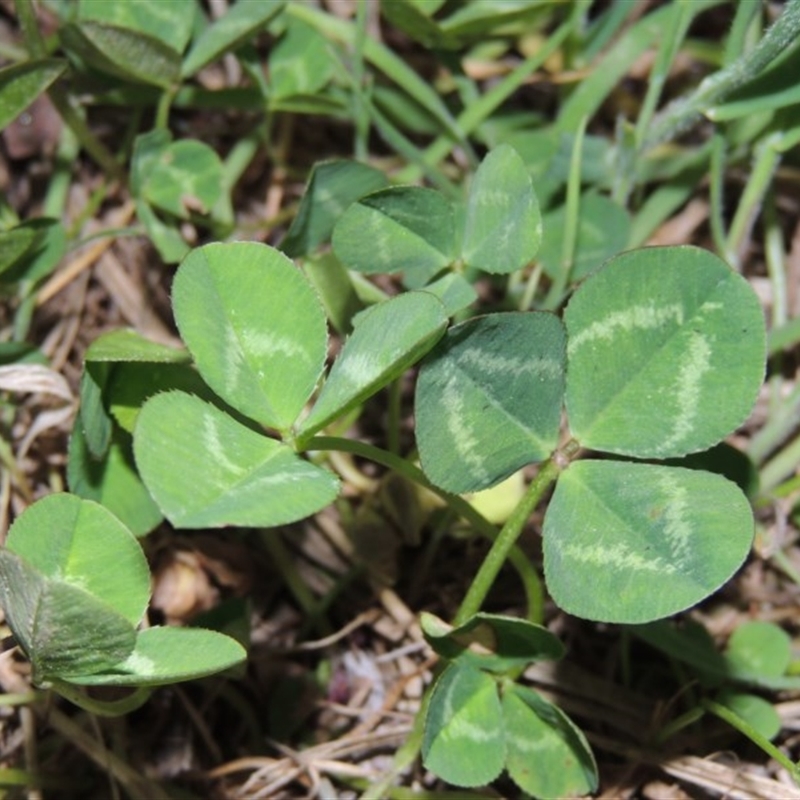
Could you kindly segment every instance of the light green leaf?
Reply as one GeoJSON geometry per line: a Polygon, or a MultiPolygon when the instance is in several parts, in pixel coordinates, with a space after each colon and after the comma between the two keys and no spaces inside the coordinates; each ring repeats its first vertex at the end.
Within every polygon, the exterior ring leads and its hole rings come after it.
{"type": "Polygon", "coordinates": [[[120,2],[116,0],[81,0],[78,15],[79,19],[107,23],[143,33],[160,40],[171,48],[179,52],[183,51],[191,36],[195,14],[198,8],[196,0],[137,0],[133,2],[120,2]]]}
{"type": "Polygon", "coordinates": [[[454,628],[433,615],[423,611],[420,621],[426,640],[437,653],[445,658],[471,664],[477,668],[498,672],[510,671],[535,661],[560,659],[564,653],[564,648],[559,639],[543,627],[524,619],[493,614],[479,613],[470,618],[466,623],[454,628]]]}
{"type": "MultiPolygon", "coordinates": [[[[18,116],[63,73],[67,65],[63,59],[41,59],[27,61],[0,69],[0,130],[4,128],[18,116]]],[[[0,271],[2,271],[2,261],[0,261],[0,271]]]]}
{"type": "Polygon", "coordinates": [[[162,511],[177,528],[198,528],[230,525],[266,527],[289,523],[309,516],[332,502],[338,492],[338,482],[332,473],[298,457],[291,448],[242,424],[212,405],[183,392],[165,392],[147,401],[140,412],[134,436],[135,459],[143,480],[162,511]]]}
{"type": "Polygon", "coordinates": [[[506,766],[510,776],[520,788],[538,798],[561,798],[588,795],[597,788],[598,780],[596,763],[588,743],[579,728],[556,706],[546,701],[536,692],[523,686],[508,683],[502,697],[503,716],[506,730],[507,755],[506,766]]]}
{"type": "Polygon", "coordinates": [[[490,152],[479,166],[470,186],[462,246],[462,259],[468,266],[492,273],[510,273],[523,267],[533,258],[539,248],[542,234],[542,222],[537,200],[525,164],[513,148],[507,145],[501,145],[490,152]]]}
{"type": "Polygon", "coordinates": [[[174,142],[164,149],[150,165],[141,184],[141,198],[155,207],[182,219],[189,219],[192,214],[208,215],[223,194],[223,167],[218,155],[208,146],[199,141],[186,139],[174,142]]]}
{"type": "Polygon", "coordinates": [[[306,437],[357,405],[399,376],[426,353],[444,333],[448,322],[444,307],[435,296],[426,292],[408,292],[371,307],[354,319],[355,328],[335,361],[318,399],[309,415],[300,426],[299,433],[306,437]]]}
{"type": "Polygon", "coordinates": [[[335,223],[351,204],[363,196],[386,186],[387,180],[384,173],[369,166],[355,161],[338,160],[317,163],[312,168],[298,211],[279,248],[288,256],[297,257],[309,255],[323,243],[329,241],[335,223]]]}
{"type": "Polygon", "coordinates": [[[211,244],[192,251],[179,268],[173,284],[173,307],[178,328],[204,379],[215,392],[237,410],[267,426],[287,432],[313,391],[322,372],[327,350],[327,335],[324,311],[310,284],[289,259],[265,244],[241,243],[211,244]]]}
{"type": "Polygon", "coordinates": [[[746,722],[765,738],[769,740],[774,739],[782,728],[782,720],[774,706],[766,700],[758,696],[737,691],[723,690],[715,700],[720,703],[746,722]]]}
{"type": "Polygon", "coordinates": [[[98,22],[86,21],[79,23],[70,23],[59,29],[59,36],[65,49],[74,53],[83,61],[101,72],[127,80],[155,85],[167,89],[179,81],[180,55],[173,47],[152,36],[122,27],[98,22]]]}
{"type": "Polygon", "coordinates": [[[96,362],[139,362],[176,364],[189,363],[191,358],[187,350],[164,345],[145,338],[132,329],[118,329],[102,335],[93,341],[86,352],[85,360],[96,362]]]}
{"type": "Polygon", "coordinates": [[[145,362],[122,362],[114,365],[106,387],[104,396],[109,412],[118,424],[125,432],[132,434],[142,405],[148,398],[165,391],[178,390],[192,394],[222,407],[223,403],[209,388],[192,365],[145,362]]]}
{"type": "Polygon", "coordinates": [[[136,201],[136,215],[144,226],[148,236],[157,250],[162,260],[167,264],[173,264],[182,260],[189,252],[190,248],[177,229],[174,224],[168,224],[160,218],[145,201],[136,201]]]}
{"type": "Polygon", "coordinates": [[[751,507],[737,486],[721,476],[696,470],[628,462],[583,460],[572,463],[560,476],[545,517],[543,534],[545,575],[552,598],[564,611],[587,619],[623,623],[641,623],[666,617],[696,604],[722,586],[742,564],[752,545],[754,526],[751,507]]]}
{"type": "Polygon", "coordinates": [[[553,315],[535,312],[513,313],[509,312],[476,318],[453,327],[424,361],[418,378],[415,401],[416,433],[423,470],[433,483],[451,492],[462,493],[483,489],[500,481],[526,464],[546,458],[556,446],[559,429],[564,380],[565,335],[561,321],[553,315]]]}
{"type": "Polygon", "coordinates": [[[118,430],[112,437],[111,444],[102,460],[92,459],[79,425],[75,425],[69,443],[67,470],[67,478],[70,491],[82,498],[96,501],[107,508],[136,536],[145,536],[162,521],[163,516],[140,479],[134,465],[130,436],[118,430]]]}
{"type": "Polygon", "coordinates": [[[269,101],[300,95],[313,95],[327,84],[335,73],[337,62],[329,50],[328,40],[310,25],[300,20],[290,18],[285,32],[270,51],[269,60],[269,82],[271,91],[269,101]]]}
{"type": "Polygon", "coordinates": [[[677,456],[711,447],[742,424],[751,411],[764,374],[766,348],[764,319],[760,303],[747,282],[713,254],[693,247],[659,247],[630,251],[611,260],[574,292],[564,316],[568,334],[568,363],[566,401],[570,429],[584,447],[643,458],[677,456]]]}
{"type": "Polygon", "coordinates": [[[64,678],[70,682],[85,685],[152,686],[168,684],[204,677],[222,671],[243,661],[247,653],[237,641],[219,632],[199,628],[153,627],[138,633],[133,651],[122,662],[100,672],[87,674],[76,672],[64,678]]]}
{"type": "Polygon", "coordinates": [[[406,285],[412,288],[420,288],[440,270],[451,264],[455,256],[455,227],[453,207],[443,196],[434,190],[410,186],[385,188],[363,197],[348,208],[335,225],[332,238],[332,245],[337,258],[347,267],[367,274],[405,272],[406,285]]]}
{"type": "Polygon", "coordinates": [[[796,79],[800,65],[800,44],[796,40],[762,72],[753,79],[726,95],[722,104],[706,110],[707,116],[716,122],[725,121],[758,114],[763,112],[780,108],[795,106],[800,102],[800,86],[796,79]]]}
{"type": "Polygon", "coordinates": [[[425,286],[424,290],[438,297],[444,306],[447,316],[451,317],[464,310],[471,305],[479,298],[474,286],[462,275],[454,272],[448,272],[425,286]]]}
{"type": "Polygon", "coordinates": [[[791,661],[791,639],[785,631],[773,623],[754,620],[740,624],[729,639],[724,656],[728,669],[735,675],[779,677],[785,674],[791,661]]]}
{"type": "Polygon", "coordinates": [[[80,381],[80,404],[78,420],[90,453],[94,458],[102,458],[109,448],[111,439],[113,422],[105,406],[103,394],[111,371],[111,365],[104,363],[86,362],[80,381]]]}
{"type": "Polygon", "coordinates": [[[356,314],[364,309],[364,304],[356,292],[350,273],[338,260],[332,252],[328,251],[308,256],[303,259],[303,271],[319,296],[331,325],[341,335],[349,334],[352,330],[352,321],[356,314]]]}
{"type": "Polygon", "coordinates": [[[273,19],[284,8],[285,0],[259,0],[259,2],[238,2],[232,5],[226,13],[212,24],[197,38],[185,59],[181,71],[181,77],[187,77],[193,75],[203,67],[250,39],[273,19]]]}
{"type": "MultiPolygon", "coordinates": [[[[624,208],[603,195],[592,192],[581,197],[576,244],[569,276],[571,282],[577,282],[596,270],[609,258],[625,249],[629,239],[631,226],[630,217],[624,208]]],[[[545,213],[543,220],[543,239],[536,259],[541,262],[547,275],[554,279],[563,271],[563,233],[566,221],[566,210],[564,205],[545,213]]]]}
{"type": "Polygon", "coordinates": [[[133,651],[136,635],[135,629],[129,620],[79,586],[56,579],[48,579],[19,555],[6,548],[0,548],[0,600],[7,622],[19,644],[32,663],[34,684],[41,685],[70,671],[92,672],[104,669],[125,658],[133,651]]]}
{"type": "Polygon", "coordinates": [[[502,710],[496,682],[490,676],[468,665],[452,664],[447,667],[438,680],[432,694],[425,723],[422,751],[424,765],[442,779],[456,786],[468,787],[485,785],[497,778],[503,768],[506,752],[502,710]]]}
{"type": "Polygon", "coordinates": [[[6,543],[8,549],[23,558],[46,578],[68,583],[82,589],[127,619],[131,626],[139,625],[150,597],[150,575],[148,566],[140,545],[128,529],[108,510],[97,503],[64,493],[48,495],[30,506],[12,525],[6,543]]]}

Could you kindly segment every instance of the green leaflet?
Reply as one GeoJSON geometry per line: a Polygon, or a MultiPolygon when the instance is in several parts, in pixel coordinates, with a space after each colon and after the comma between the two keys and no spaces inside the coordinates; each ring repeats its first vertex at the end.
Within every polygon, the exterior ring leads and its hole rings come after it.
{"type": "Polygon", "coordinates": [[[129,530],[104,507],[70,494],[60,493],[47,496],[27,509],[12,525],[6,543],[7,548],[23,559],[46,578],[65,582],[81,588],[105,603],[128,620],[130,625],[139,625],[149,600],[150,578],[148,566],[139,544],[129,530]],[[110,562],[115,565],[115,570],[107,569],[110,562]]]}
{"type": "Polygon", "coordinates": [[[291,261],[276,250],[261,244],[260,243],[211,244],[194,250],[181,264],[173,283],[173,307],[179,330],[203,378],[216,393],[237,410],[268,427],[288,432],[308,400],[322,372],[327,350],[326,320],[321,304],[307,280],[291,261]]]}
{"type": "Polygon", "coordinates": [[[417,384],[415,402],[417,440],[424,472],[435,484],[449,491],[461,493],[483,489],[498,482],[526,464],[547,458],[555,447],[558,433],[564,382],[564,362],[565,339],[563,327],[558,317],[542,312],[522,312],[485,315],[453,327],[423,362],[417,384]]]}
{"type": "Polygon", "coordinates": [[[79,685],[154,686],[203,677],[226,669],[240,662],[247,656],[240,644],[230,637],[214,631],[199,628],[153,627],[138,632],[134,649],[124,658],[102,671],[91,673],[77,673],[64,675],[64,679],[79,685]]]}
{"type": "Polygon", "coordinates": [[[765,351],[765,325],[759,301],[746,281],[713,254],[693,247],[635,249],[611,260],[576,291],[563,315],[568,334],[566,404],[570,429],[583,446],[628,456],[667,458],[709,448],[742,424],[751,411],[764,374],[765,351]]]}
{"type": "Polygon", "coordinates": [[[422,754],[425,766],[443,779],[455,785],[468,787],[485,785],[497,778],[502,770],[506,754],[502,709],[495,680],[484,672],[465,664],[454,663],[449,665],[436,683],[429,705],[422,747],[422,754]]]}
{"type": "Polygon", "coordinates": [[[542,236],[542,221],[537,199],[524,163],[514,149],[506,144],[493,149],[485,158],[474,175],[468,197],[461,253],[461,257],[466,265],[490,273],[511,273],[521,268],[531,261],[539,248],[542,236]]]}
{"type": "Polygon", "coordinates": [[[247,427],[216,407],[187,393],[174,391],[160,394],[147,401],[140,412],[135,431],[134,448],[136,462],[146,486],[165,515],[176,527],[195,528],[229,525],[268,527],[296,521],[314,513],[330,503],[338,495],[339,483],[333,474],[300,458],[289,446],[247,427]]]}
{"type": "Polygon", "coordinates": [[[639,623],[665,617],[692,606],[719,588],[741,565],[749,552],[755,530],[751,508],[741,491],[726,478],[702,471],[627,462],[583,460],[572,463],[560,476],[544,519],[544,571],[552,598],[564,610],[582,618],[623,623],[639,623]]]}
{"type": "Polygon", "coordinates": [[[428,351],[443,334],[448,322],[444,307],[435,296],[427,292],[408,292],[371,307],[356,317],[354,330],[335,361],[318,399],[309,416],[300,427],[300,431],[305,437],[329,423],[333,418],[340,416],[396,378],[428,351]]]}

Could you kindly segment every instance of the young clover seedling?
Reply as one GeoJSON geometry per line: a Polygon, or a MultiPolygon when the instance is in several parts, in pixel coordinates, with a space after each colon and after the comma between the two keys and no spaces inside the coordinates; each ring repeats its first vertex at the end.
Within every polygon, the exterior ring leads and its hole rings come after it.
{"type": "Polygon", "coordinates": [[[561,797],[587,794],[597,787],[597,771],[593,756],[584,736],[565,714],[533,690],[515,683],[511,676],[536,660],[560,659],[565,651],[559,640],[543,627],[522,619],[479,613],[464,624],[454,628],[430,614],[422,614],[421,623],[426,639],[437,653],[449,662],[438,679],[428,702],[422,751],[426,766],[447,781],[460,786],[481,786],[495,780],[504,768],[519,787],[537,797],[561,797]]]}
{"type": "Polygon", "coordinates": [[[90,685],[153,686],[205,676],[225,669],[245,659],[245,651],[236,641],[215,631],[161,626],[138,630],[150,598],[150,574],[142,549],[132,533],[103,506],[65,493],[47,496],[30,507],[12,524],[5,547],[0,550],[0,601],[15,639],[32,663],[34,683],[40,686],[90,685]]]}

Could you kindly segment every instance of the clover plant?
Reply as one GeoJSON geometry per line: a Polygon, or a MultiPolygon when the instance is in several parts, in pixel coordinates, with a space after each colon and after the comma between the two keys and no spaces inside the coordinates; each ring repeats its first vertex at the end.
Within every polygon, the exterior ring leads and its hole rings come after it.
{"type": "MultiPolygon", "coordinates": [[[[231,667],[245,658],[245,651],[235,640],[211,630],[170,627],[139,628],[150,598],[150,574],[143,551],[131,532],[103,506],[70,494],[51,494],[28,508],[12,525],[4,548],[0,549],[0,601],[15,639],[32,662],[34,684],[53,687],[73,700],[102,713],[105,707],[76,692],[74,686],[103,685],[148,687],[201,677],[231,667]]],[[[142,702],[147,694],[138,694],[136,700],[142,702]]],[[[130,699],[121,706],[130,711],[130,699]]]]}
{"type": "MultiPolygon", "coordinates": [[[[485,597],[532,511],[555,481],[543,524],[544,568],[548,592],[563,610],[588,619],[630,624],[651,622],[691,607],[723,585],[746,559],[754,534],[750,502],[734,483],[685,457],[711,448],[746,421],[764,374],[765,328],[759,302],[747,282],[713,254],[693,247],[647,248],[625,252],[579,273],[587,276],[572,294],[561,316],[545,311],[500,311],[469,318],[473,281],[485,274],[512,274],[533,259],[542,239],[541,220],[532,183],[516,151],[504,145],[489,153],[474,176],[463,204],[427,188],[383,185],[366,167],[320,165],[283,249],[306,258],[307,274],[272,246],[243,242],[204,245],[185,256],[173,280],[173,311],[185,351],[153,344],[128,331],[99,338],[88,351],[82,391],[83,410],[70,455],[70,488],[113,507],[141,536],[164,515],[175,528],[282,525],[313,515],[337,498],[340,481],[320,457],[323,450],[348,450],[374,459],[431,488],[495,539],[452,624],[425,614],[422,630],[443,663],[423,707],[424,731],[418,743],[426,766],[455,786],[483,786],[505,770],[522,789],[542,798],[589,792],[597,785],[596,767],[585,738],[562,711],[518,680],[527,663],[562,657],[563,649],[532,606],[528,620],[479,612],[485,597]],[[356,441],[319,434],[419,363],[414,405],[421,473],[411,462],[356,441]],[[364,273],[402,273],[407,290],[389,298],[362,292],[348,312],[338,305],[337,328],[350,331],[327,372],[329,288],[350,279],[341,266],[364,273]],[[456,495],[482,490],[537,462],[536,476],[498,535],[456,495]],[[152,498],[133,511],[121,498],[127,491],[152,498]],[[313,254],[329,238],[339,266],[313,254]]],[[[4,554],[4,598],[16,636],[31,658],[40,681],[153,683],[174,671],[138,672],[140,644],[163,633],[133,632],[147,598],[140,588],[136,610],[121,609],[105,587],[94,588],[89,566],[72,579],[19,547],[16,532],[4,554]],[[104,645],[89,632],[62,656],[54,652],[55,639],[77,623],[70,615],[34,626],[25,618],[35,593],[47,600],[52,592],[79,592],[83,606],[96,608],[104,645]]],[[[76,504],[94,514],[109,514],[89,501],[62,497],[49,501],[76,504]]],[[[148,200],[180,215],[168,191],[148,200]]],[[[118,521],[111,526],[133,551],[135,544],[118,521]]],[[[40,503],[17,523],[27,527],[40,503]]]]}

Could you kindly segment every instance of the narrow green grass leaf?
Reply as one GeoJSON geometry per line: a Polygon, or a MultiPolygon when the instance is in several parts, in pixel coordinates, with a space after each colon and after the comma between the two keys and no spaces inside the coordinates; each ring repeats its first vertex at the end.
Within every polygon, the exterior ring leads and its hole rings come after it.
{"type": "Polygon", "coordinates": [[[152,496],[173,526],[184,528],[217,527],[227,525],[268,527],[293,522],[315,513],[335,499],[340,485],[333,474],[298,457],[290,447],[246,427],[211,404],[183,392],[165,392],[147,401],[140,412],[134,436],[135,459],[141,475],[152,496]]]}
{"type": "Polygon", "coordinates": [[[179,80],[180,55],[172,46],[155,37],[126,28],[99,22],[86,21],[66,25],[59,29],[59,36],[65,49],[75,54],[83,61],[102,72],[127,80],[169,88],[179,80]]]}
{"type": "Polygon", "coordinates": [[[54,579],[48,579],[19,555],[6,548],[0,548],[0,600],[7,622],[20,646],[31,661],[33,668],[33,680],[36,685],[45,685],[49,679],[57,678],[73,670],[89,673],[105,669],[132,653],[136,637],[135,628],[128,619],[79,586],[54,579]]]}
{"type": "Polygon", "coordinates": [[[12,65],[0,69],[0,129],[4,128],[22,112],[64,72],[67,64],[63,59],[39,59],[12,65]]]}
{"type": "Polygon", "coordinates": [[[332,368],[312,411],[300,426],[299,433],[307,437],[357,405],[399,376],[433,347],[445,331],[448,321],[443,304],[435,296],[427,292],[407,292],[369,308],[356,317],[352,334],[346,341],[332,368]]]}
{"type": "Polygon", "coordinates": [[[533,312],[509,313],[479,317],[453,327],[423,362],[416,389],[415,407],[417,440],[423,469],[433,483],[451,492],[462,493],[484,489],[500,481],[526,464],[544,459],[552,452],[557,442],[563,393],[565,336],[561,321],[553,315],[533,312]]]}
{"type": "Polygon", "coordinates": [[[560,476],[544,520],[544,564],[548,588],[555,602],[568,613],[588,619],[622,623],[639,623],[659,619],[686,609],[713,593],[734,574],[749,553],[754,533],[752,510],[741,490],[725,478],[701,471],[638,463],[587,460],[574,462],[560,476]]]}
{"type": "Polygon", "coordinates": [[[534,257],[540,245],[542,233],[542,220],[534,190],[523,161],[513,148],[502,144],[488,154],[473,177],[468,198],[461,256],[466,265],[491,273],[506,274],[520,269],[534,257]]]}
{"type": "Polygon", "coordinates": [[[365,195],[385,187],[388,182],[384,173],[369,166],[355,161],[338,160],[318,163],[312,169],[298,211],[280,247],[286,255],[293,258],[308,255],[330,239],[334,225],[349,205],[365,195]]]}
{"type": "Polygon", "coordinates": [[[797,80],[797,75],[800,68],[800,45],[797,41],[758,76],[726,96],[723,103],[707,110],[706,115],[717,123],[791,106],[796,106],[800,100],[800,85],[797,80]]]}
{"type": "Polygon", "coordinates": [[[497,778],[502,770],[506,756],[505,737],[502,710],[496,682],[487,674],[467,665],[451,664],[441,675],[433,691],[426,720],[422,748],[423,761],[426,767],[444,780],[456,786],[469,787],[485,785],[497,778]]]}
{"type": "Polygon", "coordinates": [[[6,543],[7,548],[23,558],[46,578],[65,582],[81,588],[127,619],[132,626],[139,625],[150,597],[150,578],[148,566],[140,545],[130,531],[108,510],[97,503],[66,493],[47,495],[29,507],[12,525],[6,543]]]}
{"type": "Polygon", "coordinates": [[[238,2],[232,5],[226,13],[207,28],[195,41],[185,59],[181,68],[181,78],[193,75],[208,64],[247,41],[257,32],[268,24],[285,7],[285,0],[259,0],[259,2],[238,2]]]}
{"type": "Polygon", "coordinates": [[[404,272],[407,286],[413,288],[421,287],[440,270],[453,262],[455,255],[455,227],[453,207],[438,191],[410,186],[383,189],[363,197],[348,208],[333,229],[332,244],[336,256],[346,267],[367,274],[404,272]]]}
{"type": "Polygon", "coordinates": [[[215,631],[198,628],[153,627],[138,632],[133,651],[123,660],[101,671],[88,674],[77,672],[64,675],[64,680],[81,685],[152,686],[162,685],[200,678],[222,671],[243,661],[247,657],[244,648],[232,638],[215,631]]]}
{"type": "Polygon", "coordinates": [[[596,790],[598,782],[597,767],[590,746],[580,729],[556,706],[548,702],[536,692],[524,686],[509,683],[503,692],[502,705],[506,732],[507,754],[506,767],[511,778],[521,789],[537,798],[561,798],[587,795],[596,790]]]}
{"type": "Polygon", "coordinates": [[[688,246],[634,250],[616,257],[584,282],[572,297],[564,315],[568,336],[567,413],[572,434],[586,447],[636,457],[671,457],[709,448],[742,424],[750,413],[764,374],[766,349],[764,320],[760,304],[749,284],[712,253],[688,246]]]}
{"type": "Polygon", "coordinates": [[[202,377],[216,393],[237,410],[267,426],[287,432],[313,391],[321,374],[327,353],[327,335],[324,311],[319,300],[305,277],[285,256],[264,244],[241,243],[213,244],[193,250],[178,269],[173,285],[173,305],[176,321],[182,337],[194,357],[202,377]]]}

